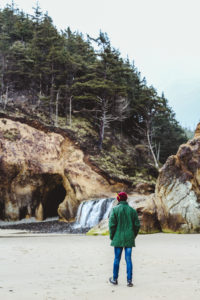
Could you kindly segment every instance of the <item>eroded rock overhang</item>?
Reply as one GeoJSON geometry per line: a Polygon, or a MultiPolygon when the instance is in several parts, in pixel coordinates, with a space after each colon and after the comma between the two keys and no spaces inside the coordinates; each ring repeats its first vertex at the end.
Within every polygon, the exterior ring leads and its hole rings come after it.
{"type": "Polygon", "coordinates": [[[27,217],[35,216],[39,220],[54,216],[58,214],[61,219],[68,221],[72,221],[75,217],[78,205],[83,200],[105,196],[110,196],[113,192],[118,191],[123,188],[123,184],[119,183],[112,183],[112,185],[101,175],[93,170],[90,165],[85,162],[84,153],[67,137],[57,133],[51,132],[46,132],[25,124],[5,118],[0,118],[0,219],[7,220],[18,220],[27,217]]]}

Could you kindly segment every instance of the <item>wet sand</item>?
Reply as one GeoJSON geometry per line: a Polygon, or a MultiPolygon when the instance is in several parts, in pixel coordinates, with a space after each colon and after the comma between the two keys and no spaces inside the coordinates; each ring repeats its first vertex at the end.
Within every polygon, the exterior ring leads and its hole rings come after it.
{"type": "Polygon", "coordinates": [[[107,279],[112,275],[113,249],[110,245],[109,237],[101,236],[39,234],[33,234],[12,230],[0,230],[0,299],[5,300],[17,299],[22,300],[41,299],[71,300],[75,299],[84,300],[114,300],[123,299],[146,300],[153,299],[186,300],[190,299],[195,300],[200,299],[200,235],[186,235],[164,234],[140,235],[137,239],[137,247],[133,248],[134,282],[135,286],[131,288],[126,286],[126,273],[124,255],[122,256],[118,286],[111,286],[107,279]]]}

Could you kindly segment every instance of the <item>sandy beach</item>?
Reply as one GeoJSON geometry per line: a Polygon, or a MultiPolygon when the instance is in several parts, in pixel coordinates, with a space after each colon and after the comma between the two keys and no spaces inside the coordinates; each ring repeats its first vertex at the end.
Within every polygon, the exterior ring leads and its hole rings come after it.
{"type": "Polygon", "coordinates": [[[124,254],[122,258],[118,286],[111,286],[107,279],[112,275],[113,249],[107,236],[63,235],[48,234],[50,235],[33,234],[10,230],[0,230],[0,299],[5,300],[17,299],[21,300],[42,299],[70,300],[77,299],[81,300],[132,299],[138,300],[159,299],[200,300],[200,235],[186,235],[164,234],[142,235],[138,236],[136,248],[133,249],[134,278],[134,288],[126,287],[126,272],[124,254]]]}

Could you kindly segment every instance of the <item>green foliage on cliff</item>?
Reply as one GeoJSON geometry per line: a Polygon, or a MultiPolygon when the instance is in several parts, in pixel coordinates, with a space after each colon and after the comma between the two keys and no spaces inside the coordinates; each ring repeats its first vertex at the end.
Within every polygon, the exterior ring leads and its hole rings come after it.
{"type": "Polygon", "coordinates": [[[28,15],[12,6],[7,5],[0,13],[0,101],[3,110],[10,106],[23,110],[31,116],[37,116],[45,123],[68,130],[78,142],[90,155],[93,162],[101,166],[102,170],[122,178],[136,178],[142,168],[142,174],[148,177],[154,174],[153,165],[158,166],[159,162],[163,164],[168,156],[175,153],[180,144],[186,141],[186,135],[177,122],[175,116],[164,95],[159,96],[154,87],[148,86],[134,65],[128,60],[121,57],[119,51],[113,48],[106,33],[100,32],[96,39],[89,37],[85,38],[80,32],[72,32],[69,27],[61,33],[57,30],[48,14],[43,14],[38,6],[35,8],[33,16],[28,15]]]}
{"type": "Polygon", "coordinates": [[[16,141],[20,139],[21,137],[19,131],[16,129],[9,129],[11,130],[7,130],[3,132],[3,138],[8,140],[11,141],[16,141]]]}

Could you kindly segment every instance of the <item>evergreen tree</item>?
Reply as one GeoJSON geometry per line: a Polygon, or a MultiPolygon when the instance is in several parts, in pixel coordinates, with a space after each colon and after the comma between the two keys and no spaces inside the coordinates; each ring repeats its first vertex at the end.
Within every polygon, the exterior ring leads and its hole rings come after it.
{"type": "Polygon", "coordinates": [[[163,163],[165,162],[169,155],[176,154],[177,150],[179,146],[187,141],[187,137],[184,131],[178,123],[175,118],[175,115],[173,111],[169,107],[165,98],[163,94],[159,101],[162,101],[162,105],[160,110],[157,113],[154,119],[152,124],[154,131],[153,138],[152,136],[154,146],[160,162],[163,163]]]}
{"type": "Polygon", "coordinates": [[[58,32],[48,14],[43,14],[38,4],[34,9],[34,15],[30,16],[15,8],[14,2],[0,11],[0,96],[5,108],[10,91],[23,93],[28,91],[37,101],[37,107],[50,115],[49,119],[52,124],[58,125],[58,115],[66,116],[67,124],[71,124],[73,112],[88,119],[99,134],[98,147],[102,149],[105,136],[108,133],[126,135],[132,140],[133,145],[142,144],[149,149],[149,157],[153,157],[155,165],[158,166],[159,161],[163,163],[170,154],[175,153],[180,143],[186,141],[185,133],[176,121],[174,113],[169,107],[164,94],[159,97],[156,90],[152,87],[148,87],[145,77],[141,80],[141,76],[134,64],[127,59],[122,59],[118,50],[114,49],[106,33],[100,33],[97,39],[89,37],[85,40],[83,35],[78,32],[72,32],[69,26],[64,32],[58,32]],[[91,43],[96,43],[95,50],[91,43]]]}
{"type": "Polygon", "coordinates": [[[99,36],[96,40],[92,39],[98,44],[99,48],[96,54],[97,58],[96,60],[88,69],[89,72],[84,76],[80,77],[75,83],[73,87],[74,91],[76,95],[76,99],[83,100],[87,103],[87,107],[93,111],[95,110],[96,112],[95,116],[98,121],[97,123],[99,127],[99,139],[98,146],[101,151],[105,130],[105,128],[109,127],[110,123],[115,121],[117,118],[114,113],[115,109],[116,101],[120,97],[127,97],[126,87],[124,83],[120,74],[124,72],[123,67],[123,62],[119,56],[119,52],[111,47],[109,39],[107,35],[101,32],[99,36]]]}
{"type": "Polygon", "coordinates": [[[7,82],[12,83],[12,87],[16,90],[20,90],[20,91],[26,88],[27,90],[30,86],[31,76],[30,77],[31,71],[32,61],[30,60],[28,50],[25,45],[22,41],[15,41],[9,49],[9,52],[7,58],[8,64],[6,78],[7,78],[7,82]]]}

